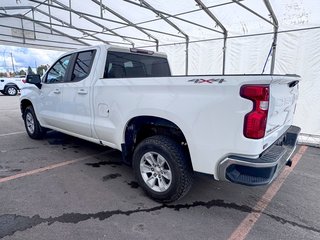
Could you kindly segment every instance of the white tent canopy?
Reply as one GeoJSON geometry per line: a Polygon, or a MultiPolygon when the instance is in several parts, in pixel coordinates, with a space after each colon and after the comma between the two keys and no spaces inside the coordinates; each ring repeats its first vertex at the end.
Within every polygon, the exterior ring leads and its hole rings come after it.
{"type": "Polygon", "coordinates": [[[104,43],[130,47],[140,47],[167,52],[171,65],[173,74],[237,74],[262,73],[265,65],[264,73],[274,72],[282,74],[293,73],[301,75],[303,80],[300,86],[300,98],[298,104],[295,122],[301,127],[304,133],[320,137],[320,109],[319,105],[320,75],[320,13],[320,2],[316,0],[176,0],[77,0],[0,0],[0,44],[29,47],[53,49],[63,51],[83,46],[104,43]]]}

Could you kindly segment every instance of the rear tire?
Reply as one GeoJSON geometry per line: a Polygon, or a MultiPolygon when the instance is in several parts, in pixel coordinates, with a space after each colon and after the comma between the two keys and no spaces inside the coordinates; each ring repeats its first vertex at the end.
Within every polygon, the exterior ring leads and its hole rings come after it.
{"type": "Polygon", "coordinates": [[[5,89],[6,96],[7,95],[12,96],[16,96],[18,93],[18,88],[15,86],[7,86],[5,89]]]}
{"type": "Polygon", "coordinates": [[[28,106],[25,110],[23,116],[24,121],[26,130],[30,138],[35,139],[41,139],[45,136],[46,130],[41,126],[36,117],[34,110],[32,106],[28,106]]]}
{"type": "Polygon", "coordinates": [[[141,142],[134,151],[133,160],[133,167],[138,183],[145,191],[147,195],[156,201],[166,203],[175,201],[183,197],[190,190],[193,180],[193,176],[190,164],[189,165],[188,157],[181,145],[174,141],[167,136],[157,136],[149,137],[141,142]]]}

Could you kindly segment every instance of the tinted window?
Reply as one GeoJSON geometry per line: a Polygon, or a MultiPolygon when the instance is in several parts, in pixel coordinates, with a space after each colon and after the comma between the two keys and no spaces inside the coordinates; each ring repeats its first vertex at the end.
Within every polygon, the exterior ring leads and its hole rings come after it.
{"type": "Polygon", "coordinates": [[[90,50],[90,51],[81,52],[77,54],[77,58],[76,58],[72,76],[71,79],[71,81],[79,81],[87,77],[90,73],[91,68],[93,61],[95,52],[94,50],[90,50]]]}
{"type": "Polygon", "coordinates": [[[66,55],[68,56],[63,57],[56,62],[49,71],[45,82],[48,83],[59,83],[64,81],[66,76],[67,69],[70,61],[71,55],[66,55]]]}
{"type": "Polygon", "coordinates": [[[108,53],[107,62],[105,67],[104,78],[123,78],[146,77],[165,77],[171,75],[167,59],[166,58],[150,56],[151,55],[142,55],[130,53],[126,53],[109,51],[108,53]]]}

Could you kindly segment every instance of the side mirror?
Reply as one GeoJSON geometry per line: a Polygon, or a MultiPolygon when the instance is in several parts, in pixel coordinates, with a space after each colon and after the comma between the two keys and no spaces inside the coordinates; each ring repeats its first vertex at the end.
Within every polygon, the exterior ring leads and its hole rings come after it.
{"type": "Polygon", "coordinates": [[[40,90],[41,88],[41,79],[40,75],[36,74],[30,74],[26,76],[26,83],[32,84],[36,85],[40,90]]]}

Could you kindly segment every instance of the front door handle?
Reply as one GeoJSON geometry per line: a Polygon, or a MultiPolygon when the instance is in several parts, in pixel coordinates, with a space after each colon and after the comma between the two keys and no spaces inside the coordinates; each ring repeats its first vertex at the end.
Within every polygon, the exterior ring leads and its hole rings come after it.
{"type": "Polygon", "coordinates": [[[53,93],[58,94],[62,93],[61,92],[60,89],[55,89],[53,92],[53,93]]]}
{"type": "Polygon", "coordinates": [[[79,89],[81,90],[78,90],[78,94],[82,95],[86,95],[88,93],[87,90],[83,89],[79,89]]]}

